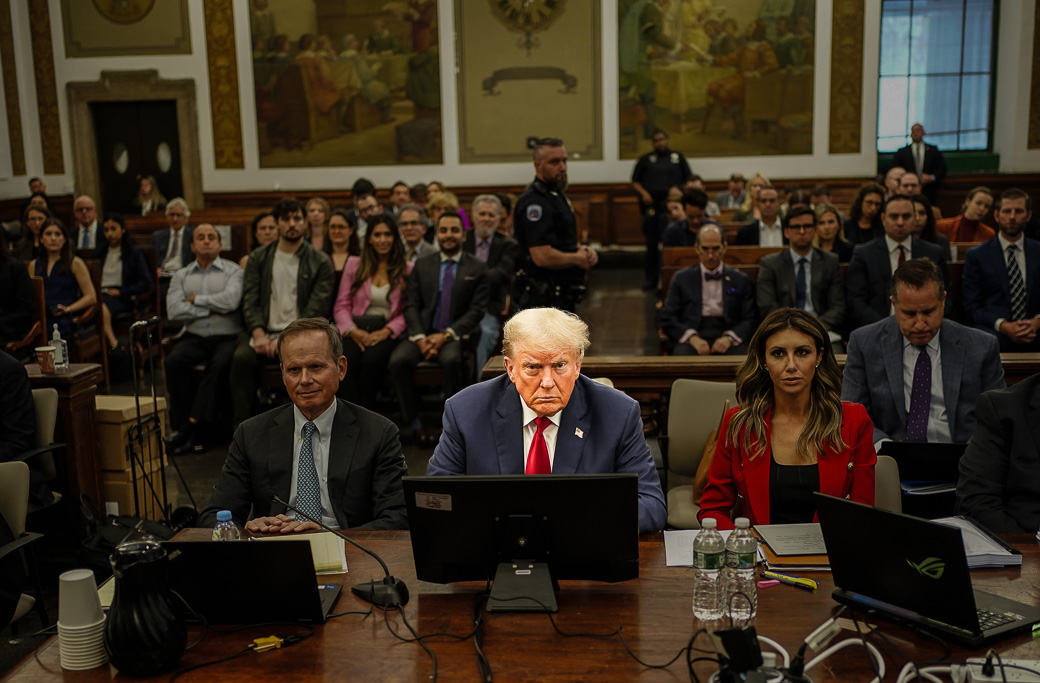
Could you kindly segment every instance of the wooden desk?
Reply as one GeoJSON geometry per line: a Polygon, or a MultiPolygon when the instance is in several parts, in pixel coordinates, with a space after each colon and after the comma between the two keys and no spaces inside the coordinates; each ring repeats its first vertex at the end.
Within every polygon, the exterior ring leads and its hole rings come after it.
{"type": "MultiPolygon", "coordinates": [[[[666,568],[661,534],[653,534],[640,544],[640,579],[616,584],[564,582],[555,623],[564,631],[610,632],[621,625],[633,651],[646,662],[664,663],[682,649],[699,624],[692,618],[692,580],[690,568],[666,568]]],[[[335,618],[298,645],[265,653],[253,653],[185,675],[183,681],[268,680],[302,683],[322,680],[427,681],[432,669],[430,659],[417,644],[399,642],[388,633],[381,613],[367,618],[351,615],[335,618]]],[[[565,638],[555,633],[546,615],[524,614],[488,614],[483,646],[497,680],[581,681],[688,681],[683,660],[664,670],[646,670],[626,654],[617,638],[565,638]]],[[[382,555],[395,575],[407,582],[412,597],[404,612],[419,633],[444,632],[464,634],[472,628],[473,598],[483,584],[437,585],[416,581],[407,532],[354,532],[354,537],[382,555]]],[[[830,574],[821,573],[821,589],[812,593],[784,585],[760,590],[757,632],[776,640],[793,655],[807,634],[836,611],[830,574]]],[[[1026,534],[1014,538],[1026,557],[1022,569],[976,570],[972,575],[977,588],[1023,600],[1038,600],[1037,587],[1040,583],[1040,546],[1026,534]]],[[[17,683],[64,680],[91,682],[117,679],[110,666],[79,673],[61,671],[56,637],[51,639],[3,679],[17,683]]],[[[435,638],[426,641],[437,657],[440,681],[479,681],[472,642],[435,638]]],[[[199,646],[185,653],[181,667],[215,659],[241,649],[252,638],[294,630],[268,627],[232,635],[210,632],[199,646]]],[[[810,672],[815,681],[865,681],[873,676],[862,647],[848,647],[810,672]]],[[[934,658],[939,650],[935,641],[882,621],[883,632],[917,661],[934,658]]],[[[1025,634],[997,645],[1002,658],[1040,658],[1040,642],[1025,634]]],[[[354,549],[346,551],[351,573],[342,578],[347,586],[379,575],[378,565],[354,549]]],[[[338,612],[369,609],[345,589],[333,611],[338,612]]],[[[876,642],[886,657],[890,681],[903,662],[876,642]]],[[[716,668],[709,662],[696,665],[702,681],[716,668]]],[[[399,614],[387,615],[399,633],[407,634],[399,614]]],[[[983,653],[953,648],[952,660],[983,653]]],[[[190,627],[188,639],[194,641],[199,628],[190,627]]],[[[845,630],[835,641],[854,636],[845,630]]],[[[696,644],[709,647],[703,636],[696,644]]]]}
{"type": "Polygon", "coordinates": [[[102,365],[91,363],[71,363],[67,371],[50,374],[41,374],[39,364],[29,364],[26,368],[33,388],[55,388],[59,397],[56,441],[67,443],[66,457],[68,482],[71,505],[78,505],[79,495],[84,492],[100,505],[100,467],[97,453],[96,410],[95,399],[97,386],[102,376],[102,365]]]}

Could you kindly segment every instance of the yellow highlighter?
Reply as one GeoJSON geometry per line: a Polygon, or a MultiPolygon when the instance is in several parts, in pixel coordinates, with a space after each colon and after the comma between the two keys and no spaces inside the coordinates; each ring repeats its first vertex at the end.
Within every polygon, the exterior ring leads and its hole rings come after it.
{"type": "Polygon", "coordinates": [[[791,576],[767,570],[763,570],[761,573],[765,578],[779,581],[784,584],[795,586],[806,590],[813,591],[817,590],[818,586],[817,580],[806,578],[791,576]]]}

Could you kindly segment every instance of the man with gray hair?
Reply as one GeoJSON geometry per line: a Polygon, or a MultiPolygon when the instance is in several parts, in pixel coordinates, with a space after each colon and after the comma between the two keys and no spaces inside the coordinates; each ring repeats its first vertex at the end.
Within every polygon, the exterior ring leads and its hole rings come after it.
{"type": "Polygon", "coordinates": [[[74,199],[74,213],[77,224],[73,249],[95,249],[98,243],[100,228],[97,218],[98,213],[96,204],[90,196],[83,195],[74,199]]]}
{"type": "Polygon", "coordinates": [[[480,323],[481,336],[476,351],[476,359],[478,373],[497,347],[501,329],[500,317],[505,311],[513,281],[518,244],[515,239],[497,232],[503,213],[503,205],[497,196],[490,194],[481,194],[474,199],[471,206],[471,214],[475,228],[467,233],[463,249],[485,262],[488,268],[489,294],[488,308],[480,323]]]}
{"type": "Polygon", "coordinates": [[[433,253],[437,253],[437,247],[424,239],[427,226],[427,215],[424,208],[416,204],[406,204],[400,208],[397,217],[397,222],[405,248],[405,256],[408,261],[414,264],[419,257],[433,253]]]}
{"type": "Polygon", "coordinates": [[[446,401],[443,419],[443,432],[428,466],[427,475],[476,474],[558,474],[632,472],[639,474],[639,532],[660,531],[667,517],[660,480],[646,442],[638,403],[621,392],[580,375],[582,357],[589,345],[588,326],[576,315],[553,308],[533,308],[518,313],[505,324],[503,337],[506,375],[468,387],[446,401]]]}
{"type": "Polygon", "coordinates": [[[168,276],[190,263],[194,258],[191,250],[193,227],[187,224],[191,213],[186,201],[179,197],[168,202],[165,211],[169,227],[155,231],[152,235],[151,242],[156,254],[156,259],[161,275],[168,276]]]}

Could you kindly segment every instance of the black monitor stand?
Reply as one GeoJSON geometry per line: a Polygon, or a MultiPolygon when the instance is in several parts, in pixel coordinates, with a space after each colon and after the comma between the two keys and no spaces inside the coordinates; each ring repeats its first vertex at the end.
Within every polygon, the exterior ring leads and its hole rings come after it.
{"type": "Polygon", "coordinates": [[[486,610],[490,612],[557,612],[557,605],[555,594],[559,587],[552,578],[548,565],[549,523],[548,517],[522,514],[495,517],[494,530],[499,558],[504,559],[498,564],[486,610]]]}

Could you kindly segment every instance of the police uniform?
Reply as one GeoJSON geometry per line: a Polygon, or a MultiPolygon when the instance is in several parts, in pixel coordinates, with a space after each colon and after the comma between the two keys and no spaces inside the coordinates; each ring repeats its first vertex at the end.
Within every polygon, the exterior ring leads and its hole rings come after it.
{"type": "Polygon", "coordinates": [[[643,216],[642,223],[646,249],[644,283],[647,288],[656,287],[660,268],[658,246],[664,231],[668,224],[667,205],[668,190],[674,186],[681,186],[692,175],[687,161],[682,153],[666,149],[663,153],[655,149],[639,158],[633,171],[632,182],[640,184],[650,194],[653,201],[651,205],[640,204],[643,216]]]}
{"type": "Polygon", "coordinates": [[[514,282],[513,297],[514,310],[550,306],[573,312],[584,291],[585,270],[576,266],[560,269],[549,269],[538,267],[531,258],[529,248],[546,245],[564,253],[576,253],[579,247],[576,220],[569,199],[553,184],[548,184],[536,178],[519,198],[514,211],[514,236],[519,244],[517,277],[514,282]]]}

